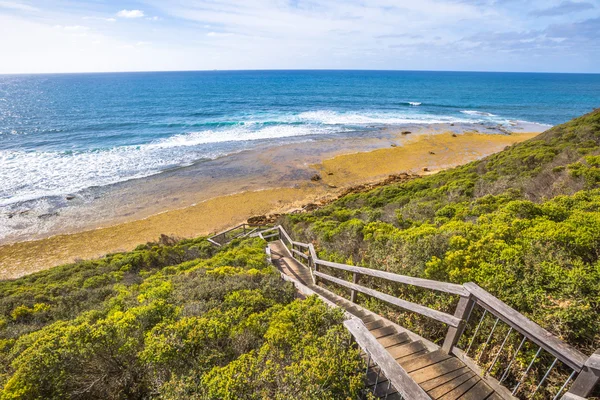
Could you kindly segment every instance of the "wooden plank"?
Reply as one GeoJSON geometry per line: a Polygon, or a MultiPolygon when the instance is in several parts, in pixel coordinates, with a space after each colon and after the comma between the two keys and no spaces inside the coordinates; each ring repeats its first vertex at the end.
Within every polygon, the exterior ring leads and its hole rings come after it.
{"type": "Polygon", "coordinates": [[[585,398],[568,392],[561,397],[561,400],[586,400],[585,398]]]}
{"type": "Polygon", "coordinates": [[[385,321],[382,320],[382,319],[378,319],[372,322],[366,323],[363,321],[365,324],[368,330],[372,330],[384,327],[385,325],[386,327],[385,321]]]}
{"type": "Polygon", "coordinates": [[[587,358],[584,354],[555,337],[549,332],[523,315],[489,293],[474,283],[470,282],[463,285],[476,299],[479,304],[504,322],[518,331],[569,366],[579,372],[583,367],[587,358]]]}
{"type": "Polygon", "coordinates": [[[370,331],[370,332],[375,339],[397,333],[395,329],[393,327],[389,326],[385,326],[385,327],[380,328],[370,331]]]}
{"type": "Polygon", "coordinates": [[[491,394],[486,400],[504,400],[503,397],[498,394],[498,393],[495,392],[491,394]]]}
{"type": "Polygon", "coordinates": [[[465,374],[472,371],[469,370],[468,367],[465,366],[451,372],[427,381],[422,383],[421,382],[421,386],[424,390],[429,391],[451,381],[456,378],[465,374]]]}
{"type": "Polygon", "coordinates": [[[586,366],[592,369],[599,370],[600,370],[600,350],[597,351],[586,360],[585,365],[586,366]]]}
{"type": "Polygon", "coordinates": [[[406,276],[368,268],[353,266],[321,260],[316,258],[314,263],[333,268],[380,278],[395,282],[411,285],[457,295],[464,296],[468,296],[469,294],[462,285],[425,279],[406,276]]]}
{"type": "Polygon", "coordinates": [[[483,380],[479,380],[475,385],[464,394],[460,398],[460,400],[483,400],[487,398],[491,394],[495,391],[491,388],[483,380]]]}
{"type": "Polygon", "coordinates": [[[399,365],[396,362],[381,344],[377,342],[361,321],[357,318],[353,318],[348,320],[344,321],[344,325],[351,333],[360,347],[364,350],[368,351],[372,359],[381,369],[391,382],[393,387],[406,399],[417,400],[426,400],[430,398],[410,377],[406,371],[399,365]]]}
{"type": "Polygon", "coordinates": [[[434,352],[430,352],[422,356],[406,362],[402,362],[402,367],[409,373],[440,362],[445,360],[451,357],[446,353],[440,350],[434,352]]]}
{"type": "Polygon", "coordinates": [[[361,320],[366,324],[373,322],[380,319],[373,315],[367,315],[361,318],[361,320]]]}
{"type": "Polygon", "coordinates": [[[297,250],[293,249],[291,249],[292,253],[293,253],[304,258],[304,259],[308,259],[309,257],[309,256],[297,250]]]}
{"type": "Polygon", "coordinates": [[[414,353],[422,351],[426,349],[425,345],[419,341],[417,342],[411,342],[397,346],[389,347],[386,349],[391,355],[395,359],[407,356],[414,353]]]}
{"type": "Polygon", "coordinates": [[[450,392],[471,378],[475,376],[475,375],[472,371],[468,371],[467,373],[460,375],[449,381],[431,390],[427,391],[427,392],[433,399],[437,399],[450,392]]]}
{"type": "Polygon", "coordinates": [[[460,319],[446,313],[429,308],[424,306],[400,299],[390,295],[371,289],[336,278],[320,272],[315,271],[314,274],[321,278],[368,295],[390,303],[406,310],[420,314],[430,318],[444,323],[450,326],[458,327],[461,322],[460,319]]]}
{"type": "Polygon", "coordinates": [[[468,367],[479,376],[483,377],[483,378],[490,387],[504,399],[507,400],[514,400],[518,398],[512,396],[511,391],[506,387],[499,383],[495,378],[490,375],[485,373],[485,370],[480,367],[475,361],[466,355],[464,351],[454,346],[452,353],[468,367]]]}
{"type": "Polygon", "coordinates": [[[378,342],[384,346],[386,348],[397,345],[404,344],[410,341],[410,339],[406,333],[400,333],[392,335],[391,335],[381,338],[378,339],[378,342]]]}
{"type": "Polygon", "coordinates": [[[451,358],[441,362],[413,372],[412,371],[411,375],[416,382],[419,383],[425,382],[439,377],[465,367],[464,363],[459,360],[455,358],[451,358]]]}
{"type": "Polygon", "coordinates": [[[439,398],[439,400],[456,400],[469,390],[479,381],[480,381],[480,377],[474,376],[469,379],[451,391],[439,398]]]}
{"type": "Polygon", "coordinates": [[[412,360],[428,353],[428,350],[424,349],[424,350],[419,351],[412,354],[397,358],[396,361],[398,361],[400,365],[403,365],[404,363],[412,360]]]}

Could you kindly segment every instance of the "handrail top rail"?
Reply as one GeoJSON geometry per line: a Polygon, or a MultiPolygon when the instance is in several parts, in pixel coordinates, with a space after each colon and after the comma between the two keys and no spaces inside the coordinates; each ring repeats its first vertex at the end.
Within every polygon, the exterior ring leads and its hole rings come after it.
{"type": "Polygon", "coordinates": [[[586,363],[589,358],[585,355],[561,340],[519,312],[486,291],[473,282],[464,283],[464,286],[474,297],[475,301],[491,313],[525,336],[575,370],[580,371],[586,363]]]}
{"type": "Polygon", "coordinates": [[[469,292],[461,285],[414,277],[407,276],[369,268],[353,266],[318,259],[313,261],[317,264],[360,274],[367,275],[396,282],[438,291],[458,295],[464,297],[469,297],[469,292]]]}

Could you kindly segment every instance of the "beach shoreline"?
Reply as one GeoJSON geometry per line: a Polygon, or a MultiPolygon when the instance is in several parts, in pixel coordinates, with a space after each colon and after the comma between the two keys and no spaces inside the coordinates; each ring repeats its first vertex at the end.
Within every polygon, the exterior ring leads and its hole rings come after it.
{"type": "MultiPolygon", "coordinates": [[[[349,187],[381,181],[389,175],[403,173],[424,175],[470,162],[502,150],[507,146],[532,138],[540,132],[502,134],[476,132],[472,129],[452,128],[445,126],[434,132],[425,128],[406,134],[405,130],[386,131],[377,137],[370,137],[345,143],[319,141],[267,147],[258,152],[248,153],[222,161],[216,166],[230,171],[240,168],[240,176],[221,180],[204,175],[211,189],[199,197],[193,195],[197,187],[187,183],[198,181],[198,175],[167,177],[160,177],[160,183],[170,182],[173,186],[163,190],[178,199],[165,209],[165,203],[152,198],[153,191],[144,192],[144,186],[137,186],[149,203],[160,205],[143,209],[146,214],[123,211],[123,215],[93,229],[76,227],[69,231],[25,241],[17,241],[0,245],[0,279],[11,279],[79,259],[96,258],[108,253],[131,250],[140,244],[155,240],[162,234],[183,238],[206,235],[245,221],[251,216],[290,212],[310,203],[320,204],[332,200],[349,187]],[[254,166],[244,176],[244,167],[250,163],[254,166]],[[319,174],[319,180],[313,181],[309,178],[319,174]],[[178,186],[185,189],[176,192],[178,186]]],[[[156,184],[158,177],[147,179],[148,188],[156,184]]],[[[133,199],[141,198],[142,194],[136,194],[133,199]]]]}

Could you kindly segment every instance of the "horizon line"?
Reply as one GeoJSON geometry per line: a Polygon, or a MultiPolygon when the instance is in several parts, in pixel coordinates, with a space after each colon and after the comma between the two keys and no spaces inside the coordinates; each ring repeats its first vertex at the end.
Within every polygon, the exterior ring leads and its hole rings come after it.
{"type": "Polygon", "coordinates": [[[325,72],[331,71],[346,72],[431,72],[468,73],[494,73],[517,74],[551,74],[574,75],[600,75],[600,72],[564,72],[542,71],[520,71],[484,70],[454,70],[402,69],[384,69],[320,68],[293,68],[289,69],[283,68],[257,68],[253,69],[193,69],[171,70],[134,70],[112,71],[89,71],[67,72],[22,72],[0,73],[0,76],[21,76],[44,75],[73,75],[96,74],[119,74],[152,73],[164,73],[219,72],[297,72],[313,71],[316,72],[320,71],[325,72]]]}

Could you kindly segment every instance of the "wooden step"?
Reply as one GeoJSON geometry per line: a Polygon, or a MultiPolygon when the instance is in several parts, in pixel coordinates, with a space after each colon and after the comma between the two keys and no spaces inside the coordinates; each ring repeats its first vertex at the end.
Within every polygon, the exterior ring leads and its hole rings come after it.
{"type": "Polygon", "coordinates": [[[399,333],[391,335],[385,337],[379,338],[378,341],[380,343],[386,348],[399,345],[402,344],[406,344],[406,343],[411,341],[409,337],[406,333],[399,333]]]}
{"type": "Polygon", "coordinates": [[[401,364],[404,370],[409,373],[426,367],[440,362],[450,358],[451,356],[441,350],[436,350],[438,351],[430,352],[415,358],[409,361],[403,362],[401,364]]]}
{"type": "Polygon", "coordinates": [[[397,332],[395,328],[391,326],[387,326],[380,328],[370,331],[370,332],[376,339],[394,334],[398,333],[397,332]]]}
{"type": "MultiPolygon", "coordinates": [[[[419,384],[427,382],[434,379],[440,379],[439,384],[444,383],[452,378],[444,380],[442,377],[461,369],[465,368],[465,364],[461,361],[454,357],[449,359],[413,372],[411,375],[413,379],[419,384]]],[[[429,388],[436,387],[433,386],[429,388]]]]}
{"type": "Polygon", "coordinates": [[[386,326],[386,322],[382,319],[377,319],[377,320],[365,324],[366,328],[370,331],[386,326]]]}
{"type": "Polygon", "coordinates": [[[460,397],[461,400],[481,400],[486,398],[493,393],[493,389],[490,388],[483,380],[479,380],[471,389],[460,397]]]}
{"type": "Polygon", "coordinates": [[[390,347],[386,349],[395,359],[398,359],[427,349],[421,341],[416,342],[410,342],[406,344],[390,347]]]}
{"type": "MultiPolygon", "coordinates": [[[[469,370],[465,373],[437,387],[427,392],[433,399],[439,399],[448,394],[456,389],[464,383],[469,381],[475,377],[475,373],[469,370]]],[[[473,381],[473,386],[475,383],[473,381]]]]}

